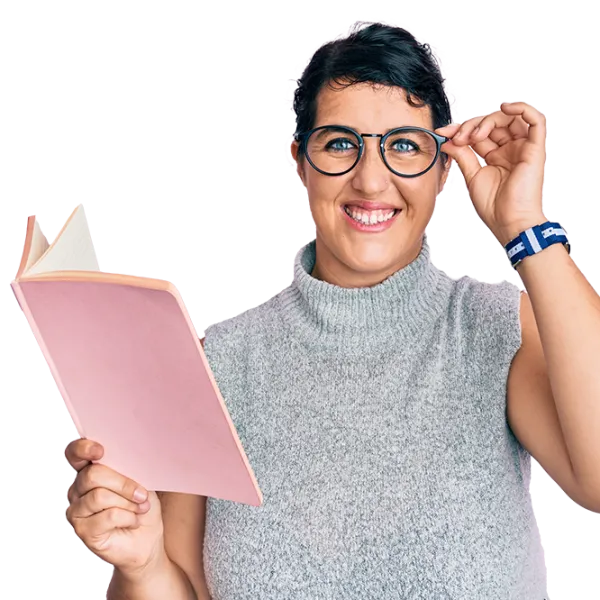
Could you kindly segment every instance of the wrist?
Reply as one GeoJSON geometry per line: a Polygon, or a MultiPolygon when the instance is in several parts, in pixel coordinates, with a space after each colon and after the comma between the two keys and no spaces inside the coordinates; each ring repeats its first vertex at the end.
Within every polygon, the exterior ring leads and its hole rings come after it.
{"type": "Polygon", "coordinates": [[[505,246],[524,231],[529,228],[542,224],[548,221],[544,214],[540,213],[540,214],[525,218],[507,225],[499,227],[495,234],[495,236],[502,245],[504,247],[505,246]]]}
{"type": "Polygon", "coordinates": [[[118,576],[129,583],[136,584],[144,584],[169,570],[171,566],[171,562],[167,554],[162,540],[161,540],[146,562],[140,565],[121,567],[115,567],[115,571],[118,576]]]}

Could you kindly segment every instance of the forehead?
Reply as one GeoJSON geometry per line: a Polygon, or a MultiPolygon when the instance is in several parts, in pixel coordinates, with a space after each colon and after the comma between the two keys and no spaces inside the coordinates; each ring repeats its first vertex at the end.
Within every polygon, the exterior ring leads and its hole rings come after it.
{"type": "Polygon", "coordinates": [[[344,87],[332,83],[334,90],[328,85],[323,86],[317,97],[317,105],[315,127],[328,124],[338,124],[352,127],[361,132],[378,133],[397,126],[412,125],[428,128],[433,126],[431,112],[428,106],[420,108],[411,106],[406,99],[406,93],[402,88],[390,86],[374,85],[367,82],[344,87]]]}

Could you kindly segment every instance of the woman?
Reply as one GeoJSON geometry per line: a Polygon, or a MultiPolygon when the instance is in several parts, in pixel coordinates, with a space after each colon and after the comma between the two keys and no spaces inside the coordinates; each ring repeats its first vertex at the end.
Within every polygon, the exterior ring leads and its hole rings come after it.
{"type": "MultiPolygon", "coordinates": [[[[297,131],[291,148],[316,226],[316,238],[297,252],[292,284],[265,303],[206,329],[205,352],[265,498],[261,507],[179,494],[134,493],[137,484],[104,466],[89,464],[103,452],[92,453],[88,439],[70,443],[66,454],[78,474],[69,492],[68,519],[90,549],[116,567],[107,598],[231,599],[506,598],[533,600],[548,598],[543,550],[529,495],[530,452],[574,501],[591,510],[600,510],[599,480],[592,459],[597,450],[577,441],[598,439],[575,396],[599,385],[578,338],[574,322],[554,326],[564,306],[580,309],[581,321],[599,330],[600,299],[574,270],[564,232],[516,247],[512,260],[535,299],[535,316],[544,327],[543,348],[529,297],[507,281],[495,285],[464,277],[455,281],[432,264],[425,230],[454,159],[458,163],[478,214],[507,252],[519,235],[542,237],[538,225],[546,223],[541,204],[544,156],[544,117],[525,103],[503,104],[500,111],[453,125],[438,66],[428,49],[403,29],[373,23],[319,49],[301,77],[295,97],[297,131]],[[561,277],[569,291],[559,297],[556,309],[543,297],[555,289],[543,276],[548,272],[561,277]],[[575,359],[580,367],[577,382],[569,372],[575,359]],[[561,396],[551,397],[550,375],[561,396]],[[490,165],[481,168],[475,152],[490,165]]],[[[468,232],[457,232],[458,241],[470,252],[468,232]]]]}

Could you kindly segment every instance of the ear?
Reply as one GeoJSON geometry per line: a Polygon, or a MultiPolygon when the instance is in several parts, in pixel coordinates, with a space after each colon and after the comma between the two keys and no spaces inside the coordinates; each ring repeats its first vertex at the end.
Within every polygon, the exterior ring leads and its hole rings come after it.
{"type": "Polygon", "coordinates": [[[294,140],[291,145],[291,153],[293,158],[296,162],[297,166],[297,172],[303,183],[306,188],[306,183],[304,173],[304,157],[299,158],[298,154],[299,146],[299,141],[294,140]]]}
{"type": "Polygon", "coordinates": [[[453,162],[452,157],[448,156],[446,165],[442,167],[442,172],[440,176],[439,189],[438,193],[440,193],[443,189],[449,174],[450,169],[453,162]]]}

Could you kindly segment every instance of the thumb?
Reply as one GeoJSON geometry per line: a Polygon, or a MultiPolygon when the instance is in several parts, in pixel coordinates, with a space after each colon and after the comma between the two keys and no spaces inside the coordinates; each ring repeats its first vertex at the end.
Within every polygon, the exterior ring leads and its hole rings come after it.
{"type": "MultiPolygon", "coordinates": [[[[451,139],[441,145],[441,151],[444,152],[455,160],[464,176],[468,188],[471,181],[478,171],[482,168],[476,154],[469,145],[455,145],[451,139]]],[[[458,131],[460,125],[452,124],[435,130],[435,132],[450,138],[458,131]]]]}

